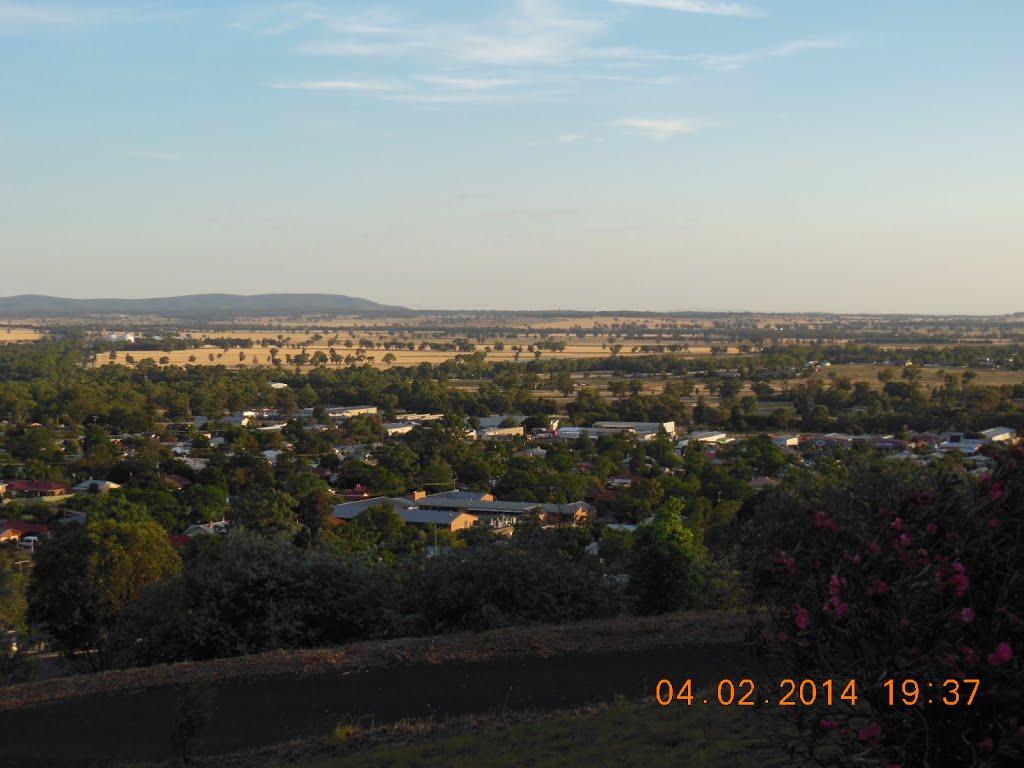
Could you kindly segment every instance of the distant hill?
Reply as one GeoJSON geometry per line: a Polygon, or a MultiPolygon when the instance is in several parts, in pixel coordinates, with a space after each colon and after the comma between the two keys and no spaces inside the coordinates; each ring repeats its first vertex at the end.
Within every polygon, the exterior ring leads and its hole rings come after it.
{"type": "Polygon", "coordinates": [[[280,316],[338,313],[356,311],[409,311],[402,307],[389,306],[361,298],[330,294],[275,294],[255,295],[205,294],[143,299],[74,299],[35,295],[0,297],[0,316],[43,316],[128,315],[157,315],[175,318],[187,317],[280,316]]]}

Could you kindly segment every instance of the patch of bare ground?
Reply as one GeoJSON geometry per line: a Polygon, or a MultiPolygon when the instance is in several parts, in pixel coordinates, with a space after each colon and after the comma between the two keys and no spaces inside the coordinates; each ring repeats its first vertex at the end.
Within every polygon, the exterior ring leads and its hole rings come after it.
{"type": "Polygon", "coordinates": [[[250,681],[283,676],[291,678],[324,674],[389,669],[408,664],[435,664],[479,662],[520,657],[549,657],[568,654],[588,654],[714,644],[740,644],[757,612],[747,611],[682,612],[658,617],[624,617],[571,624],[507,628],[477,633],[358,642],[338,647],[275,651],[234,658],[168,664],[136,669],[115,670],[28,683],[0,688],[0,710],[24,708],[88,696],[204,682],[250,681]]]}

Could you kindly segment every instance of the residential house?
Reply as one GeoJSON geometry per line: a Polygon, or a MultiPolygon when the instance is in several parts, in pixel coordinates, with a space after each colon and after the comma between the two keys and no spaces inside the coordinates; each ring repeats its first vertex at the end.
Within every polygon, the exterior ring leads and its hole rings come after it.
{"type": "Polygon", "coordinates": [[[77,493],[88,493],[105,494],[109,492],[121,488],[119,484],[106,480],[100,480],[90,479],[77,484],[70,489],[77,493]]]}
{"type": "Polygon", "coordinates": [[[7,493],[14,496],[31,497],[53,497],[66,495],[70,490],[70,484],[56,481],[34,481],[12,480],[7,482],[7,493]]]}
{"type": "Polygon", "coordinates": [[[0,543],[7,542],[18,542],[25,536],[30,536],[43,537],[49,534],[49,528],[45,525],[18,520],[10,520],[0,519],[0,543]]]}
{"type": "Polygon", "coordinates": [[[1017,435],[1014,429],[1003,427],[995,427],[990,429],[982,430],[980,433],[986,442],[1010,442],[1015,440],[1017,435]]]}

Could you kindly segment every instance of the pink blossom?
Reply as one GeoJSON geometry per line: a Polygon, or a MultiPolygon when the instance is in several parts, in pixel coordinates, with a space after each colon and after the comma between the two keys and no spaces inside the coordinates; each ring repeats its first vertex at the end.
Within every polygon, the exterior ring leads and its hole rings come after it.
{"type": "Polygon", "coordinates": [[[820,722],[820,727],[824,730],[834,730],[839,728],[839,722],[833,719],[822,719],[820,722]]]}
{"type": "Polygon", "coordinates": [[[1013,657],[1013,651],[1008,642],[1000,642],[997,647],[988,657],[988,661],[991,666],[998,666],[1003,663],[1010,661],[1013,657]]]}
{"type": "Polygon", "coordinates": [[[994,747],[994,743],[991,737],[987,737],[978,743],[979,750],[982,752],[989,752],[993,751],[994,747]]]}
{"type": "Polygon", "coordinates": [[[777,565],[784,566],[790,574],[795,574],[796,568],[795,559],[782,550],[777,550],[777,552],[773,559],[773,563],[777,565]]]}
{"type": "Polygon", "coordinates": [[[997,502],[1002,500],[1005,496],[1005,488],[1003,483],[1000,481],[993,484],[990,494],[992,499],[997,502]]]}
{"type": "Polygon", "coordinates": [[[801,630],[806,629],[809,625],[810,621],[809,614],[806,608],[798,607],[794,619],[796,627],[801,630]]]}
{"type": "Polygon", "coordinates": [[[966,607],[962,609],[960,616],[963,623],[968,624],[973,623],[975,616],[974,611],[970,607],[966,607]]]}
{"type": "Polygon", "coordinates": [[[908,547],[912,544],[912,539],[910,535],[905,533],[900,536],[899,540],[902,546],[908,547]]]}
{"type": "Polygon", "coordinates": [[[789,634],[784,631],[780,631],[778,635],[778,641],[784,643],[789,641],[789,634]]]}
{"type": "Polygon", "coordinates": [[[881,552],[880,547],[877,541],[872,541],[869,547],[873,554],[877,555],[881,552]]]}
{"type": "Polygon", "coordinates": [[[956,573],[962,575],[966,575],[966,569],[964,565],[959,561],[955,561],[953,564],[953,568],[956,573]]]}
{"type": "Polygon", "coordinates": [[[902,530],[902,521],[900,517],[896,517],[891,524],[891,526],[894,530],[898,531],[902,530]]]}
{"type": "Polygon", "coordinates": [[[886,593],[889,588],[887,583],[883,580],[876,580],[868,589],[869,594],[881,595],[886,593]]]}
{"type": "Polygon", "coordinates": [[[832,596],[835,597],[839,595],[841,590],[841,583],[839,577],[834,574],[831,576],[829,589],[832,596]]]}
{"type": "Polygon", "coordinates": [[[868,725],[861,728],[858,732],[858,740],[865,741],[880,738],[882,734],[881,726],[877,722],[873,722],[868,725]]]}
{"type": "Polygon", "coordinates": [[[823,511],[817,511],[815,514],[815,526],[818,528],[824,528],[833,531],[838,530],[838,524],[833,520],[823,511]]]}
{"type": "Polygon", "coordinates": [[[953,587],[957,597],[962,597],[967,593],[970,583],[969,579],[964,573],[956,573],[950,578],[948,583],[953,587]]]}
{"type": "Polygon", "coordinates": [[[938,526],[933,522],[929,522],[926,527],[926,530],[929,535],[934,535],[938,533],[938,526]]]}

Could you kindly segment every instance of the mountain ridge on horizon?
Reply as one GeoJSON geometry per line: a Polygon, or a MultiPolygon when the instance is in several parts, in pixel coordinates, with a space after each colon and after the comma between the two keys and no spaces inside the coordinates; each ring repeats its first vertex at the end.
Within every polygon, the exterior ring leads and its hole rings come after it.
{"type": "Polygon", "coordinates": [[[201,315],[223,317],[247,314],[258,315],[285,314],[312,314],[351,311],[409,311],[405,307],[383,304],[362,298],[338,294],[314,293],[270,293],[249,295],[224,293],[205,293],[163,297],[130,299],[118,298],[77,299],[34,294],[0,297],[0,314],[17,315],[132,315],[153,314],[174,317],[201,315]]]}

